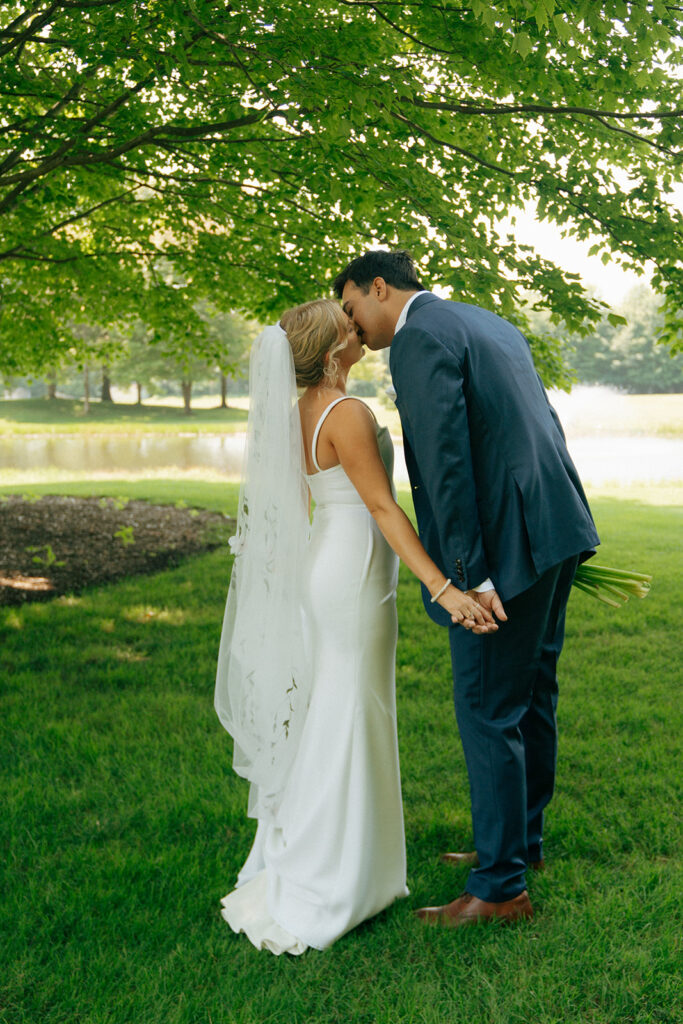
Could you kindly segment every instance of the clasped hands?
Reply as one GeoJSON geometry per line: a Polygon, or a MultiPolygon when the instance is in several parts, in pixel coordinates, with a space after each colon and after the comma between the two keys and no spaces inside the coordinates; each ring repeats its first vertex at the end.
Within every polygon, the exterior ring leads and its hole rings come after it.
{"type": "Polygon", "coordinates": [[[478,635],[484,635],[498,631],[497,619],[503,622],[507,620],[507,616],[497,592],[493,589],[482,592],[471,590],[464,592],[452,585],[444,594],[439,603],[451,616],[453,623],[471,631],[478,635]]]}

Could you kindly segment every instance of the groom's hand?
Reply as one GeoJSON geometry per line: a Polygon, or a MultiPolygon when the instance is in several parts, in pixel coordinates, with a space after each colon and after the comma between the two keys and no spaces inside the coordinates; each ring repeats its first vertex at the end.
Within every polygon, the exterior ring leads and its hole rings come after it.
{"type": "Polygon", "coordinates": [[[467,592],[481,607],[486,620],[486,625],[482,626],[476,623],[471,626],[472,632],[480,635],[496,631],[498,627],[495,621],[496,618],[501,621],[507,621],[507,617],[502,603],[495,589],[492,589],[482,592],[471,590],[467,592]]]}

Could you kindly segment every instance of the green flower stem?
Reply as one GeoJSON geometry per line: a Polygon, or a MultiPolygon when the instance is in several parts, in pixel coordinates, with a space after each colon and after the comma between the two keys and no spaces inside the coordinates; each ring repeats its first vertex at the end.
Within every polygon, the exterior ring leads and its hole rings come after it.
{"type": "Polygon", "coordinates": [[[599,592],[597,586],[593,586],[584,583],[580,580],[574,579],[573,584],[578,589],[599,600],[613,607],[620,607],[620,602],[617,601],[599,592]]]}
{"type": "Polygon", "coordinates": [[[629,600],[629,596],[644,598],[649,593],[652,576],[647,574],[596,565],[583,565],[578,567],[573,583],[579,589],[613,607],[618,607],[629,600]]]}
{"type": "Polygon", "coordinates": [[[620,569],[593,564],[585,564],[580,566],[577,572],[587,572],[592,575],[603,575],[611,577],[616,577],[624,579],[650,582],[652,578],[650,574],[637,573],[633,571],[620,569]]]}

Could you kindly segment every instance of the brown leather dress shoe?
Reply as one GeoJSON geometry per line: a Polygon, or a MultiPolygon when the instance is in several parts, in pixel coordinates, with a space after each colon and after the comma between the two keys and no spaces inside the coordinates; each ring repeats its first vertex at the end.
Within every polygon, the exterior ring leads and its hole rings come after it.
{"type": "Polygon", "coordinates": [[[449,904],[438,907],[426,907],[415,912],[422,921],[448,927],[460,927],[494,919],[506,923],[522,919],[531,919],[534,913],[527,891],[525,890],[511,900],[500,902],[490,902],[484,901],[466,892],[449,904]]]}
{"type": "Polygon", "coordinates": [[[440,855],[440,860],[445,863],[469,866],[479,866],[479,861],[476,851],[468,851],[466,852],[447,852],[440,855]]]}

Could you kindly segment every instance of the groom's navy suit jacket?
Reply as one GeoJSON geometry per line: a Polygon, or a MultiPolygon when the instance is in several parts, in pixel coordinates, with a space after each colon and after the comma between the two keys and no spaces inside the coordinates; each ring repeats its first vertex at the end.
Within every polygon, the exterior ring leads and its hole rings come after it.
{"type": "MultiPolygon", "coordinates": [[[[490,577],[503,602],[529,588],[546,570],[573,555],[588,557],[599,540],[581,483],[566,446],[564,434],[535,369],[527,340],[511,323],[480,307],[447,301],[427,292],[418,294],[408,311],[406,324],[395,334],[390,351],[390,364],[404,436],[404,448],[420,536],[430,556],[457,587],[468,590],[490,577]]],[[[430,604],[428,592],[423,588],[424,607],[436,622],[449,626],[451,619],[438,604],[430,604]]]]}

